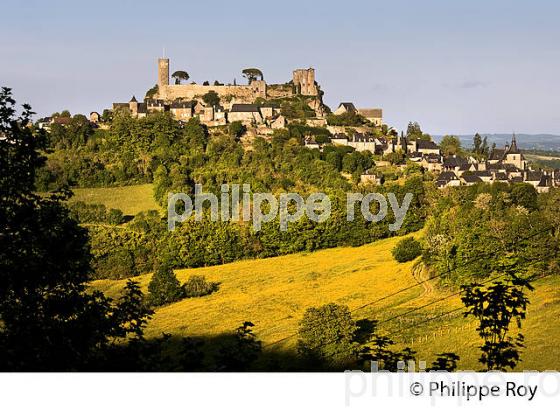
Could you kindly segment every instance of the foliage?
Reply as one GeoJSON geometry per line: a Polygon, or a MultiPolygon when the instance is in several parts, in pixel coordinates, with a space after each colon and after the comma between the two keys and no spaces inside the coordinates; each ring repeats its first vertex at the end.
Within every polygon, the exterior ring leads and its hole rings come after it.
{"type": "Polygon", "coordinates": [[[357,113],[352,111],[350,111],[337,115],[332,113],[327,115],[327,124],[334,126],[359,126],[364,124],[368,121],[364,117],[357,113]]]}
{"type": "Polygon", "coordinates": [[[159,264],[148,286],[149,293],[148,296],[148,303],[153,306],[160,306],[175,302],[185,297],[185,291],[178,280],[173,270],[168,262],[164,262],[159,264]]]}
{"type": "Polygon", "coordinates": [[[182,80],[183,81],[187,81],[190,77],[189,74],[185,71],[183,71],[179,70],[174,72],[171,77],[175,79],[175,84],[180,84],[182,80]]]}
{"type": "Polygon", "coordinates": [[[430,201],[430,216],[426,224],[426,235],[423,259],[436,273],[441,274],[444,281],[455,284],[460,284],[487,277],[500,270],[504,262],[515,257],[522,258],[518,261],[520,268],[526,268],[537,274],[559,271],[556,259],[560,251],[560,240],[551,230],[555,224],[551,209],[555,206],[547,201],[550,195],[545,195],[540,202],[533,188],[525,184],[508,184],[494,183],[463,187],[458,187],[447,192],[435,192],[430,201]],[[528,259],[539,261],[527,263],[528,259]],[[541,245],[547,243],[546,248],[541,245]]]}
{"type": "Polygon", "coordinates": [[[121,224],[124,220],[122,211],[113,208],[108,210],[103,204],[86,203],[82,201],[78,201],[70,203],[69,208],[72,217],[81,223],[107,223],[115,225],[121,224]]]}
{"type": "Polygon", "coordinates": [[[357,346],[355,342],[354,337],[357,327],[347,306],[343,306],[330,303],[317,308],[313,307],[307,309],[299,325],[298,336],[298,353],[308,362],[313,366],[320,366],[321,364],[332,363],[341,367],[348,363],[352,360],[356,353],[357,346]]]}
{"type": "MultiPolygon", "coordinates": [[[[115,340],[133,335],[133,339],[139,338],[150,312],[137,304],[128,302],[137,297],[137,290],[130,286],[125,289],[125,299],[113,304],[99,291],[88,292],[85,287],[91,272],[87,232],[72,219],[62,201],[68,197],[67,192],[41,197],[33,193],[35,172],[44,160],[37,152],[44,140],[44,134],[36,133],[28,126],[32,112],[26,104],[20,116],[16,117],[15,102],[8,88],[3,88],[0,95],[0,167],[3,171],[0,186],[2,193],[0,197],[0,269],[2,273],[0,280],[0,361],[2,370],[51,370],[77,370],[89,368],[95,363],[103,363],[115,340]]],[[[129,346],[125,342],[123,350],[129,346]]]]}
{"type": "Polygon", "coordinates": [[[152,99],[158,92],[159,91],[158,84],[155,84],[152,88],[148,89],[145,95],[145,98],[148,99],[152,99]]]}
{"type": "Polygon", "coordinates": [[[229,124],[228,129],[229,135],[237,140],[238,140],[245,134],[246,130],[246,126],[240,121],[234,121],[229,124]]]}
{"type": "Polygon", "coordinates": [[[194,297],[199,297],[208,295],[214,292],[219,288],[217,283],[207,281],[205,277],[201,275],[192,275],[188,279],[183,286],[185,297],[191,298],[194,297]]]}
{"type": "Polygon", "coordinates": [[[461,143],[458,137],[451,135],[445,135],[442,139],[439,145],[443,154],[443,155],[447,156],[452,155],[456,155],[461,153],[461,143]]]}
{"type": "Polygon", "coordinates": [[[204,94],[202,98],[204,102],[207,106],[214,107],[219,105],[220,103],[220,99],[219,95],[214,91],[212,90],[204,94]]]}
{"type": "Polygon", "coordinates": [[[417,122],[409,122],[406,135],[409,140],[431,140],[431,136],[428,134],[423,133],[420,126],[417,122]]]}
{"type": "Polygon", "coordinates": [[[480,348],[482,353],[480,361],[489,370],[506,371],[509,367],[512,371],[521,359],[520,351],[524,346],[524,336],[518,331],[515,338],[509,335],[513,322],[520,330],[522,321],[526,316],[526,312],[529,301],[523,290],[533,290],[529,282],[513,275],[504,280],[495,282],[486,288],[478,284],[462,285],[462,300],[467,310],[464,317],[473,316],[479,321],[477,330],[484,343],[480,348]]]}
{"type": "MultiPolygon", "coordinates": [[[[314,109],[309,106],[309,98],[302,96],[294,96],[290,98],[284,98],[279,101],[280,105],[280,111],[283,116],[288,119],[301,119],[312,118],[316,116],[314,109]]],[[[272,105],[276,102],[272,101],[272,105]]]]}
{"type": "Polygon", "coordinates": [[[245,321],[241,326],[237,328],[233,340],[229,343],[221,347],[217,356],[218,370],[225,371],[245,371],[249,369],[252,364],[259,356],[262,350],[262,344],[254,334],[252,328],[255,325],[249,321],[245,321]]]}
{"type": "Polygon", "coordinates": [[[394,259],[401,263],[407,262],[413,260],[422,254],[422,246],[420,242],[412,237],[408,237],[399,241],[395,247],[392,252],[394,259]]]}
{"type": "Polygon", "coordinates": [[[262,71],[256,68],[247,68],[242,70],[242,75],[246,78],[248,79],[249,84],[250,84],[255,80],[259,79],[262,80],[264,79],[262,71]]]}

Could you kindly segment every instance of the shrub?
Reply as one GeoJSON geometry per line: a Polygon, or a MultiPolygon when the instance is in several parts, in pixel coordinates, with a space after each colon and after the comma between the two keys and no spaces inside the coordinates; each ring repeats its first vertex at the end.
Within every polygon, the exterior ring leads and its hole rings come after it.
{"type": "Polygon", "coordinates": [[[218,284],[214,282],[207,281],[205,277],[201,275],[192,275],[183,286],[184,292],[186,297],[199,297],[207,295],[212,293],[217,290],[218,284]]]}
{"type": "Polygon", "coordinates": [[[185,292],[170,265],[165,262],[159,265],[148,286],[149,293],[148,296],[148,303],[153,306],[159,306],[179,301],[185,297],[185,292]]]}
{"type": "Polygon", "coordinates": [[[108,211],[107,216],[107,222],[110,224],[114,225],[118,225],[122,223],[124,219],[123,218],[123,213],[120,209],[116,209],[112,208],[108,211]]]}
{"type": "Polygon", "coordinates": [[[410,236],[409,238],[401,239],[393,249],[392,252],[394,259],[401,263],[413,260],[417,257],[422,253],[422,247],[420,242],[410,236]]]}

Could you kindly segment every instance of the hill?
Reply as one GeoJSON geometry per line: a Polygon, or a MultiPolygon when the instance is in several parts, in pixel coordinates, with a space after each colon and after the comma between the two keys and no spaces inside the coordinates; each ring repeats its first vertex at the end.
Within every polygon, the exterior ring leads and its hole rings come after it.
{"type": "MultiPolygon", "coordinates": [[[[516,134],[517,143],[520,148],[525,149],[549,151],[556,151],[560,150],[560,135],[546,134],[516,134]]],[[[510,133],[491,134],[487,133],[478,133],[484,138],[486,136],[490,147],[494,142],[500,148],[511,142],[512,134],[510,133]]],[[[458,135],[459,138],[463,146],[468,147],[472,147],[474,134],[468,134],[466,135],[458,135]]],[[[440,141],[444,137],[440,135],[438,136],[433,136],[435,141],[440,141]]]]}
{"type": "MultiPolygon", "coordinates": [[[[297,337],[291,337],[281,343],[270,345],[297,332],[298,324],[306,308],[332,302],[349,305],[355,319],[368,318],[388,321],[380,324],[380,328],[400,344],[411,345],[418,353],[418,359],[432,362],[436,353],[452,350],[461,356],[460,369],[481,369],[477,361],[479,340],[472,321],[467,321],[457,312],[453,317],[441,314],[462,306],[458,296],[452,296],[452,291],[439,288],[430,282],[416,286],[420,278],[412,273],[414,262],[399,264],[392,259],[391,250],[401,238],[390,238],[357,248],[338,248],[258,260],[249,260],[213,267],[177,270],[177,276],[183,283],[192,274],[205,275],[209,280],[221,282],[219,291],[203,298],[188,299],[157,309],[147,329],[147,337],[159,336],[162,332],[203,337],[217,337],[231,331],[248,319],[255,324],[255,333],[263,342],[265,349],[279,352],[293,350],[297,337]],[[398,319],[390,318],[431,302],[435,303],[398,319]],[[406,291],[385,299],[379,300],[409,286],[406,291]],[[373,301],[379,301],[363,309],[357,308],[373,301]],[[440,303],[436,301],[450,295],[440,303]]],[[[551,277],[536,282],[536,291],[530,295],[531,301],[527,319],[524,324],[527,348],[523,353],[524,360],[518,369],[542,370],[559,368],[560,348],[557,343],[558,332],[550,318],[560,315],[560,279],[551,277]]],[[[117,297],[126,281],[99,280],[92,283],[92,287],[101,290],[111,297],[117,297]]],[[[146,292],[150,275],[136,277],[146,292]]]]}

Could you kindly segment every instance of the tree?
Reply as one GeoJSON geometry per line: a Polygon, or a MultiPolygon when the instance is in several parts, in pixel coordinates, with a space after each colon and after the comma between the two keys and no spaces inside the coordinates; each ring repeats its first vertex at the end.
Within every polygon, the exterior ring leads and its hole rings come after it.
{"type": "Polygon", "coordinates": [[[159,306],[175,302],[185,297],[185,291],[176,276],[168,260],[160,263],[152,277],[148,287],[148,301],[151,306],[159,306]]]}
{"type": "Polygon", "coordinates": [[[408,138],[412,137],[417,138],[421,136],[422,136],[422,131],[420,126],[418,122],[409,122],[407,128],[407,132],[406,134],[408,138]]]}
{"type": "Polygon", "coordinates": [[[480,348],[482,352],[480,362],[485,365],[488,371],[494,370],[505,371],[509,368],[513,370],[521,359],[520,351],[524,346],[524,337],[520,332],[522,320],[526,318],[526,311],[529,301],[524,292],[525,289],[534,290],[528,281],[512,275],[505,280],[495,282],[485,288],[479,284],[462,285],[462,300],[467,310],[464,317],[473,316],[480,322],[476,330],[484,342],[480,348]],[[516,323],[518,331],[515,338],[509,335],[512,323],[516,323]]]}
{"type": "Polygon", "coordinates": [[[145,98],[150,99],[154,97],[158,92],[159,88],[158,89],[158,84],[155,84],[153,87],[146,91],[145,98]]]}
{"type": "Polygon", "coordinates": [[[176,79],[175,80],[175,84],[181,84],[181,81],[186,81],[190,78],[189,74],[185,71],[176,71],[172,74],[172,78],[176,79]]]}
{"type": "Polygon", "coordinates": [[[312,307],[307,309],[302,320],[300,321],[298,333],[299,337],[297,347],[298,352],[311,366],[326,366],[331,363],[338,367],[351,362],[356,354],[357,346],[354,340],[354,335],[357,327],[347,306],[338,305],[333,303],[329,303],[318,308],[312,307]]]}
{"type": "Polygon", "coordinates": [[[461,151],[461,143],[458,137],[450,135],[447,135],[442,138],[440,145],[442,151],[444,155],[458,155],[461,151]]]}
{"type": "Polygon", "coordinates": [[[407,262],[413,260],[419,256],[422,252],[422,248],[421,243],[417,240],[411,237],[400,240],[397,244],[392,250],[392,254],[395,259],[396,260],[401,263],[407,262]]]}
{"type": "Polygon", "coordinates": [[[476,133],[473,138],[473,152],[476,154],[482,154],[482,139],[479,133],[476,133]]]}
{"type": "Polygon", "coordinates": [[[220,98],[218,94],[214,91],[212,90],[205,94],[204,94],[202,98],[205,103],[209,106],[214,107],[220,104],[220,98]]]}
{"type": "Polygon", "coordinates": [[[531,185],[527,183],[517,183],[519,184],[514,184],[511,190],[511,198],[513,203],[519,206],[521,206],[530,211],[535,211],[538,207],[537,201],[538,199],[538,194],[535,188],[531,185]]]}
{"type": "Polygon", "coordinates": [[[454,353],[442,353],[438,354],[436,360],[432,363],[431,367],[426,369],[428,371],[441,371],[454,372],[457,368],[457,363],[459,360],[459,356],[454,353]]]}
{"type": "MultiPolygon", "coordinates": [[[[0,270],[0,363],[2,370],[73,370],[84,369],[103,360],[105,354],[116,338],[125,338],[131,329],[125,326],[130,322],[143,323],[150,315],[142,308],[127,308],[121,302],[114,306],[100,291],[88,292],[86,285],[91,273],[88,234],[70,215],[64,203],[69,196],[66,190],[46,197],[34,194],[34,180],[36,169],[44,162],[37,149],[44,147],[44,135],[28,127],[32,113],[29,105],[24,105],[21,114],[16,117],[15,101],[9,88],[2,88],[0,95],[0,186],[0,270]]],[[[133,297],[130,288],[124,294],[133,297]]]]}
{"type": "Polygon", "coordinates": [[[245,371],[249,369],[252,364],[259,356],[262,350],[262,343],[256,337],[253,332],[252,327],[255,325],[249,321],[245,321],[241,326],[237,328],[234,337],[225,345],[220,348],[216,359],[219,370],[226,371],[245,371]]]}
{"type": "Polygon", "coordinates": [[[248,79],[249,84],[250,84],[255,80],[259,79],[262,80],[264,79],[263,74],[260,69],[254,68],[247,68],[242,70],[242,75],[246,78],[248,79]]]}
{"type": "Polygon", "coordinates": [[[230,135],[230,136],[238,140],[241,138],[246,131],[246,126],[240,121],[234,121],[229,124],[228,130],[230,135]]]}

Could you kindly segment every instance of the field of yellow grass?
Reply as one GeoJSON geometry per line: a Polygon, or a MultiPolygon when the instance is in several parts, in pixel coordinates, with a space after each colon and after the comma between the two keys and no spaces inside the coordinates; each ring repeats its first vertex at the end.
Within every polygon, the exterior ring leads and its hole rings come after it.
{"type": "MultiPolygon", "coordinates": [[[[418,353],[419,359],[431,362],[437,353],[451,351],[461,355],[461,369],[481,369],[477,362],[479,341],[474,329],[474,324],[457,315],[424,322],[462,305],[459,296],[452,297],[398,319],[393,317],[453,293],[431,286],[414,286],[419,279],[411,274],[414,262],[399,264],[392,259],[391,250],[401,238],[390,238],[357,248],[339,248],[258,260],[249,260],[213,267],[177,270],[177,276],[183,283],[192,274],[205,275],[209,280],[220,282],[220,288],[216,293],[202,298],[188,299],[156,309],[156,313],[147,328],[147,337],[158,336],[163,332],[174,334],[209,337],[231,332],[245,320],[255,323],[254,331],[263,342],[265,349],[294,350],[297,337],[293,337],[271,346],[267,345],[297,333],[298,323],[307,308],[331,302],[348,305],[355,319],[367,318],[381,320],[379,328],[402,345],[411,345],[418,353]],[[410,285],[412,288],[389,298],[381,299],[410,285]]],[[[525,335],[528,347],[524,354],[523,369],[560,369],[557,325],[560,309],[560,295],[558,278],[548,278],[537,283],[537,290],[531,296],[532,303],[526,323],[525,335]]],[[[117,298],[126,281],[99,280],[92,283],[92,287],[101,290],[111,297],[117,298]]],[[[146,292],[150,275],[136,277],[146,292]]]]}
{"type": "Polygon", "coordinates": [[[151,210],[159,210],[160,206],[155,201],[153,197],[153,188],[152,184],[145,184],[141,185],[136,185],[120,187],[94,188],[73,188],[74,195],[69,202],[80,201],[105,205],[108,209],[112,208],[119,209],[126,215],[135,215],[140,212],[151,210]]]}

